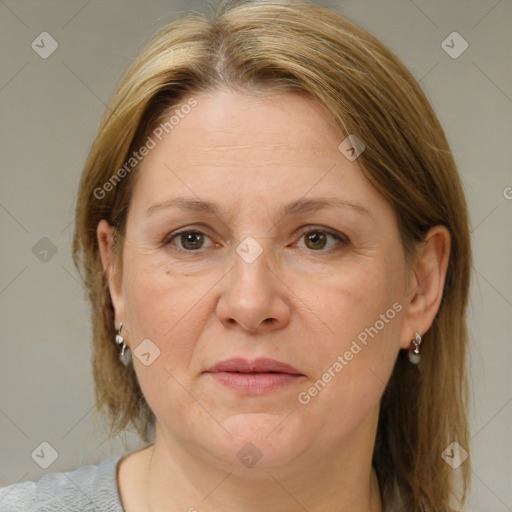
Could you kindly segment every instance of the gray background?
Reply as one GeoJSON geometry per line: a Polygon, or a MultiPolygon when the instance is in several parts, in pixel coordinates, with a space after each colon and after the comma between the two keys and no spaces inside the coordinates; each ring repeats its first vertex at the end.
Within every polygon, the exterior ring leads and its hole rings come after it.
{"type": "MultiPolygon", "coordinates": [[[[110,442],[103,442],[106,430],[104,421],[94,413],[90,358],[88,309],[70,257],[75,199],[80,174],[102,113],[124,71],[147,39],[177,13],[186,9],[205,10],[204,1],[26,1],[0,0],[0,113],[0,161],[1,169],[0,218],[2,249],[0,272],[1,336],[0,379],[0,485],[36,479],[49,472],[72,470],[143,446],[132,433],[110,442]],[[45,30],[58,42],[58,48],[47,60],[40,57],[30,45],[45,30]],[[58,458],[45,471],[30,456],[44,440],[58,452],[58,458]],[[47,237],[58,252],[41,253],[42,237],[47,237]]],[[[350,0],[322,3],[336,8],[374,34],[399,55],[421,83],[445,129],[458,164],[469,204],[475,263],[472,272],[471,302],[468,319],[471,334],[472,378],[471,446],[474,466],[473,486],[467,510],[512,511],[511,462],[512,389],[510,372],[512,319],[511,225],[512,203],[511,140],[512,130],[512,76],[509,53],[512,46],[512,2],[508,0],[409,1],[350,0]],[[440,45],[452,31],[458,31],[470,46],[457,59],[451,58],[440,45]]]]}

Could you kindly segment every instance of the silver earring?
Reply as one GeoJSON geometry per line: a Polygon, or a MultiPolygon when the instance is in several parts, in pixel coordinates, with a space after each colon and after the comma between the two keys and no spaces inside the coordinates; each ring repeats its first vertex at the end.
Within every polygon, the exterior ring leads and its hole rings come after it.
{"type": "Polygon", "coordinates": [[[117,332],[115,340],[121,349],[120,355],[120,359],[122,363],[127,367],[131,360],[131,355],[129,347],[126,344],[123,337],[121,335],[122,323],[120,323],[117,332]]]}
{"type": "Polygon", "coordinates": [[[410,362],[414,364],[418,364],[420,361],[420,351],[419,347],[422,341],[422,338],[418,332],[417,331],[415,337],[412,341],[413,346],[414,344],[414,350],[409,352],[408,354],[410,362]]]}

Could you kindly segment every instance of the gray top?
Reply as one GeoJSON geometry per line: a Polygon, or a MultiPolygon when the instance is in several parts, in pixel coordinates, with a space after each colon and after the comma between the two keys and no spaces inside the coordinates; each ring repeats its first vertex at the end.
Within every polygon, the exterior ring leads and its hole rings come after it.
{"type": "MultiPolygon", "coordinates": [[[[106,458],[98,466],[86,465],[72,471],[51,473],[44,476],[35,482],[27,481],[9,485],[0,489],[0,512],[125,512],[121,503],[117,482],[116,472],[118,463],[123,456],[106,458]]],[[[390,512],[403,509],[391,503],[384,503],[384,512],[390,512]]]]}
{"type": "Polygon", "coordinates": [[[86,465],[72,471],[52,473],[45,475],[35,482],[26,481],[10,485],[0,489],[0,512],[124,512],[119,495],[116,476],[117,464],[123,456],[106,458],[98,466],[86,465]]]}

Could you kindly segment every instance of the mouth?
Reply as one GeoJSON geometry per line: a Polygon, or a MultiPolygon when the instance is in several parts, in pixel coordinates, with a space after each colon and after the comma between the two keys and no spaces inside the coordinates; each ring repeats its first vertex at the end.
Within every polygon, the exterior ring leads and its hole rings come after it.
{"type": "Polygon", "coordinates": [[[233,358],[221,362],[210,368],[205,372],[222,385],[243,394],[260,395],[283,388],[302,381],[305,377],[301,372],[289,364],[266,358],[261,358],[251,361],[241,358],[233,358]]]}

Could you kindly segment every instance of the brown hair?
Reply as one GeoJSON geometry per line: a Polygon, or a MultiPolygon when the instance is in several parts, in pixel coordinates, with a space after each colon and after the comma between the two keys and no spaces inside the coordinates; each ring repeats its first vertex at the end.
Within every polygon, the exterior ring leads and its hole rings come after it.
{"type": "MultiPolygon", "coordinates": [[[[457,169],[441,125],[416,80],[396,56],[365,30],[332,10],[305,2],[242,1],[225,3],[207,16],[192,12],[161,29],[133,63],[122,80],[104,116],[83,171],[78,194],[73,250],[75,264],[82,274],[92,306],[93,344],[92,362],[97,408],[109,412],[112,437],[132,424],[146,442],[156,420],[141,391],[132,366],[122,366],[116,344],[113,309],[96,238],[97,224],[105,218],[122,238],[137,168],[119,171],[137,148],[141,147],[155,125],[171,110],[192,95],[220,86],[243,91],[293,91],[308,95],[324,105],[345,134],[355,134],[367,147],[357,160],[364,174],[395,209],[405,252],[408,262],[430,227],[444,224],[451,234],[451,251],[441,304],[433,325],[423,338],[421,370],[408,362],[406,351],[400,351],[392,376],[383,394],[373,460],[383,494],[387,495],[398,486],[406,511],[452,511],[455,503],[464,504],[470,482],[471,468],[469,458],[460,467],[461,496],[455,496],[455,472],[440,455],[450,442],[456,441],[468,451],[469,438],[467,421],[468,393],[466,309],[470,282],[471,253],[466,202],[457,169]]],[[[116,253],[122,262],[122,243],[116,253]]]]}

